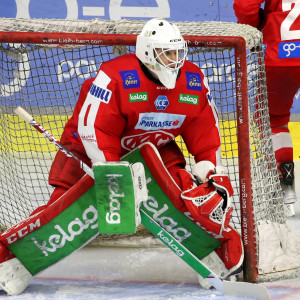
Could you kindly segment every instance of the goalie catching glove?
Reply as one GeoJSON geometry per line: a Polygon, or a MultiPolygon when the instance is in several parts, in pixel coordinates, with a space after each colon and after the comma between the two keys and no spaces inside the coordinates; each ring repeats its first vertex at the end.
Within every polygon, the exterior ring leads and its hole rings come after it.
{"type": "Polygon", "coordinates": [[[181,196],[197,225],[223,243],[216,251],[221,260],[218,264],[223,264],[220,269],[222,270],[220,276],[225,278],[239,269],[243,261],[244,254],[241,239],[237,231],[229,225],[233,209],[231,206],[233,190],[225,168],[221,166],[216,168],[210,161],[201,161],[191,169],[197,179],[201,184],[197,186],[194,182],[192,175],[185,170],[181,170],[178,175],[181,179],[182,189],[183,191],[181,196]]]}
{"type": "Polygon", "coordinates": [[[97,203],[99,232],[103,234],[132,234],[136,232],[136,228],[141,222],[141,218],[139,210],[142,202],[147,200],[148,194],[146,183],[144,167],[142,163],[129,164],[128,162],[106,162],[104,163],[98,163],[93,165],[93,169],[95,178],[96,197],[97,203]]]}
{"type": "Polygon", "coordinates": [[[209,161],[202,161],[192,166],[192,172],[201,184],[197,187],[189,191],[185,191],[182,193],[182,197],[187,200],[191,200],[196,206],[200,207],[204,217],[210,216],[209,217],[206,224],[211,231],[215,238],[221,239],[223,236],[222,234],[225,228],[227,228],[232,214],[233,209],[231,206],[232,201],[233,189],[225,167],[221,166],[216,167],[209,161]]]}

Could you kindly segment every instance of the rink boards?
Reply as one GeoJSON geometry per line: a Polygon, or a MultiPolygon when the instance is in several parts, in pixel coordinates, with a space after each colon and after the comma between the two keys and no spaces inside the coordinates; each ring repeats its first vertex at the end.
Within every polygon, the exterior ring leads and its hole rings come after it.
{"type": "MultiPolygon", "coordinates": [[[[18,117],[19,116],[6,114],[2,117],[5,121],[5,129],[2,122],[0,122],[0,140],[2,140],[6,143],[0,142],[0,151],[16,151],[20,152],[24,151],[43,152],[56,151],[55,146],[50,143],[45,139],[41,137],[41,134],[34,129],[18,117]]],[[[44,115],[42,116],[34,116],[35,120],[39,123],[54,136],[59,139],[62,133],[64,125],[71,116],[51,115],[44,115]]],[[[299,134],[300,130],[300,122],[289,122],[289,128],[291,133],[294,149],[294,159],[300,159],[300,138],[299,134]]],[[[227,148],[229,144],[226,137],[229,136],[226,128],[233,128],[230,123],[235,121],[222,121],[221,132],[221,136],[223,137],[222,144],[227,143],[226,152],[226,157],[238,157],[237,148],[233,144],[232,149],[227,148]]],[[[184,156],[188,155],[185,145],[183,145],[184,156]]],[[[181,139],[179,137],[175,140],[180,143],[181,139]]],[[[224,146],[221,146],[222,152],[225,151],[224,146]]],[[[231,135],[237,133],[231,131],[231,135]]]]}

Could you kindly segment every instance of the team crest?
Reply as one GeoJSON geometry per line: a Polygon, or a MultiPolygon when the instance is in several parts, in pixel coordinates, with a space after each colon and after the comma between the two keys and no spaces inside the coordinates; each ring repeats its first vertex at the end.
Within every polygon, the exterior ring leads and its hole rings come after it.
{"type": "Polygon", "coordinates": [[[170,133],[166,132],[162,130],[158,130],[156,131],[143,133],[143,134],[128,136],[122,138],[121,143],[122,148],[123,148],[130,151],[134,150],[136,147],[146,142],[150,142],[157,147],[160,147],[166,144],[171,141],[175,137],[170,133]]]}
{"type": "Polygon", "coordinates": [[[136,70],[130,70],[126,71],[121,71],[120,74],[123,81],[123,85],[124,89],[135,88],[141,87],[140,86],[140,81],[138,73],[136,70]]]}
{"type": "Polygon", "coordinates": [[[154,100],[154,104],[157,110],[162,111],[160,110],[164,110],[168,107],[169,103],[167,96],[163,95],[159,95],[155,101],[154,100]]]}
{"type": "Polygon", "coordinates": [[[191,90],[195,90],[200,91],[202,90],[202,84],[201,75],[199,73],[187,72],[186,71],[187,85],[187,89],[191,90]]]}

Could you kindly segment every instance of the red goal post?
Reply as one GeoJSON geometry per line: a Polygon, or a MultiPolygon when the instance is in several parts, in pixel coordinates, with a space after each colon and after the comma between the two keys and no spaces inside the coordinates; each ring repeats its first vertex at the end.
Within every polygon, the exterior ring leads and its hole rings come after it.
{"type": "MultiPolygon", "coordinates": [[[[37,206],[46,203],[52,188],[47,185],[47,176],[55,151],[37,136],[12,113],[17,105],[24,106],[36,119],[41,118],[45,128],[49,128],[54,135],[61,134],[64,125],[71,114],[83,80],[92,77],[101,62],[125,53],[133,53],[137,35],[145,22],[134,20],[108,21],[98,19],[87,21],[54,20],[40,19],[33,20],[0,18],[0,35],[1,71],[3,75],[0,84],[0,128],[3,132],[0,136],[0,169],[3,185],[0,189],[0,211],[1,227],[6,228],[23,219],[37,206]],[[27,138],[36,139],[35,147],[28,145],[27,138]]],[[[262,241],[276,230],[281,230],[283,236],[287,234],[280,186],[271,138],[268,113],[262,39],[260,32],[250,26],[224,22],[179,22],[177,23],[189,46],[189,60],[199,65],[207,76],[213,98],[218,106],[222,139],[222,163],[229,168],[229,174],[235,190],[233,225],[241,233],[245,250],[244,273],[244,280],[252,282],[274,278],[278,275],[289,277],[298,275],[300,266],[293,262],[284,270],[277,266],[267,265],[260,261],[270,249],[262,249],[266,244],[262,241]]],[[[177,139],[190,165],[194,163],[181,139],[177,139]]]]}

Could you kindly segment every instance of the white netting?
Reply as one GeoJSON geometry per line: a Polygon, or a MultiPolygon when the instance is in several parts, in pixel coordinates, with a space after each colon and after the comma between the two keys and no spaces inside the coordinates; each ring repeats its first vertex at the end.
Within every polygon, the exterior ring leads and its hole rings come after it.
{"type": "MultiPolygon", "coordinates": [[[[74,45],[73,40],[68,44],[68,33],[94,33],[119,34],[118,39],[125,38],[129,34],[139,33],[145,21],[108,21],[97,19],[89,21],[0,19],[0,31],[18,32],[18,36],[22,37],[33,32],[41,32],[46,45],[27,43],[17,44],[9,41],[0,43],[0,151],[0,223],[2,228],[7,228],[25,218],[38,206],[46,203],[52,190],[47,183],[49,169],[56,152],[55,148],[42,136],[14,114],[14,108],[20,105],[33,114],[34,118],[55,136],[60,137],[65,123],[71,115],[82,84],[85,80],[95,75],[101,63],[124,53],[134,53],[134,47],[120,42],[121,46],[105,46],[95,45],[87,40],[81,40],[85,45],[74,45]],[[58,40],[56,36],[52,41],[48,33],[63,33],[58,40]]],[[[232,225],[239,230],[249,222],[240,218],[240,195],[243,189],[239,182],[239,159],[237,151],[241,142],[237,138],[236,77],[235,68],[235,53],[233,48],[224,48],[221,43],[226,37],[241,36],[246,40],[246,53],[248,76],[249,126],[251,166],[251,179],[253,202],[253,213],[250,217],[256,225],[259,221],[270,221],[285,226],[285,222],[281,192],[271,138],[267,105],[261,34],[253,27],[231,23],[217,22],[177,22],[184,36],[199,36],[199,44],[189,48],[188,59],[200,66],[206,75],[209,83],[212,95],[218,107],[222,140],[222,163],[229,168],[229,175],[234,187],[234,211],[232,225]],[[211,39],[211,42],[201,42],[201,36],[223,37],[211,39]]],[[[180,138],[176,140],[183,150],[190,168],[194,162],[187,152],[185,146],[180,138]]],[[[148,232],[142,228],[137,234],[144,237],[148,232]]],[[[115,237],[105,237],[109,241],[115,241],[115,237]]],[[[260,244],[254,245],[259,253],[260,244]]],[[[255,236],[258,241],[259,235],[257,230],[255,236]]],[[[148,243],[153,244],[152,237],[148,243]]]]}
{"type": "MultiPolygon", "coordinates": [[[[34,21],[30,19],[18,19],[0,18],[0,31],[15,32],[40,32],[55,33],[59,32],[70,33],[103,33],[107,34],[111,33],[128,34],[139,34],[146,21],[136,20],[133,22],[129,20],[111,21],[99,19],[87,20],[67,20],[45,19],[35,19],[34,21]]],[[[176,23],[180,29],[182,35],[209,36],[242,36],[246,42],[246,47],[250,49],[258,45],[261,39],[261,33],[251,26],[242,24],[236,24],[229,22],[218,22],[211,21],[207,22],[178,22],[176,23]]]]}

